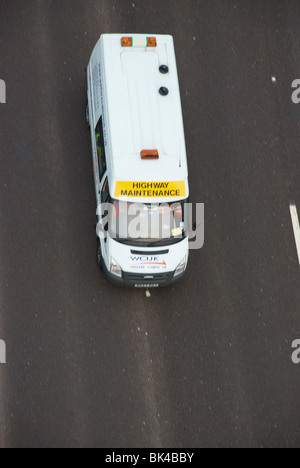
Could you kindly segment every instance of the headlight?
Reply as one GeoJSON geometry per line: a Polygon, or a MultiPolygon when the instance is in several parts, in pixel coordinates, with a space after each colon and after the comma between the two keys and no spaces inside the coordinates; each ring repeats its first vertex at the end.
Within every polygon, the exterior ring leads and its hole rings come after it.
{"type": "Polygon", "coordinates": [[[110,272],[116,276],[122,278],[122,270],[119,264],[112,258],[111,257],[111,261],[110,272]]]}
{"type": "Polygon", "coordinates": [[[181,274],[185,271],[187,263],[187,260],[186,255],[177,267],[175,271],[174,276],[175,277],[181,274]]]}

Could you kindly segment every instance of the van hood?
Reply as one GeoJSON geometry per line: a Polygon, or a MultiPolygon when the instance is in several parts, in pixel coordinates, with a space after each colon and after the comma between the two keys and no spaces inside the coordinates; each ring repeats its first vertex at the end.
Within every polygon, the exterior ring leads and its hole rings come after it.
{"type": "Polygon", "coordinates": [[[187,238],[173,245],[147,248],[136,247],[122,244],[110,238],[109,246],[110,256],[114,258],[118,263],[123,271],[127,273],[134,273],[149,274],[174,272],[184,257],[189,255],[188,244],[188,238],[187,238]]]}

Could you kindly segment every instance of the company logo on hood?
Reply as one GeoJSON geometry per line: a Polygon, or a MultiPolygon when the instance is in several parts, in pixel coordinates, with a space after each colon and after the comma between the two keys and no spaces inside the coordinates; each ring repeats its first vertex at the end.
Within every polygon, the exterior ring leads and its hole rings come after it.
{"type": "Polygon", "coordinates": [[[166,266],[166,262],[165,261],[160,259],[156,256],[131,256],[131,261],[136,264],[141,265],[157,265],[166,266]]]}

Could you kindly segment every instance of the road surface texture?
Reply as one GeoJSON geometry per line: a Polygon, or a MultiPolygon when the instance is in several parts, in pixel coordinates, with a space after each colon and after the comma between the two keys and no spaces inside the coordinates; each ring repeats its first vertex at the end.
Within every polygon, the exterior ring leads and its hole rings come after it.
{"type": "Polygon", "coordinates": [[[292,364],[292,342],[300,337],[300,271],[289,206],[292,200],[300,213],[300,105],[292,104],[292,81],[300,77],[300,3],[292,0],[145,0],[88,0],[71,2],[58,0],[0,0],[0,78],[6,82],[6,104],[0,104],[0,195],[1,211],[0,234],[0,338],[6,342],[7,364],[0,366],[0,447],[139,447],[176,448],[207,447],[295,447],[300,445],[300,365],[292,364]],[[174,35],[181,91],[189,166],[192,201],[205,203],[205,244],[202,250],[192,251],[186,279],[174,287],[152,291],[149,299],[142,290],[122,290],[108,284],[96,265],[95,205],[90,141],[85,122],[86,85],[84,69],[100,34],[114,32],[168,33],[174,35]]]}

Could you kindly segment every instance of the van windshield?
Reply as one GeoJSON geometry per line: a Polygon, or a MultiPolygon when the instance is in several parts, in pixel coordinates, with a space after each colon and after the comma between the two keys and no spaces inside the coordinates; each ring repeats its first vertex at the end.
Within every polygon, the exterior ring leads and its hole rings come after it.
{"type": "Polygon", "coordinates": [[[114,200],[112,200],[113,208],[109,216],[110,234],[117,241],[128,245],[146,247],[170,245],[180,242],[185,237],[184,210],[185,200],[175,203],[153,204],[130,203],[114,200]]]}

